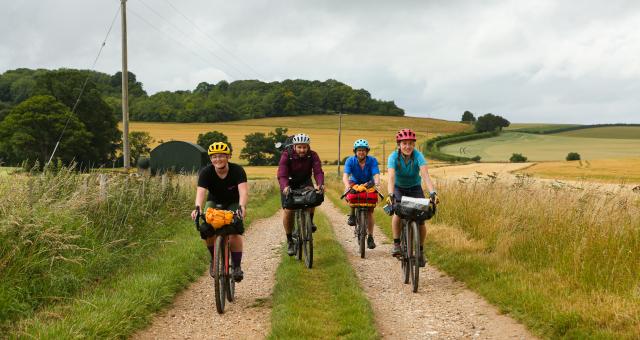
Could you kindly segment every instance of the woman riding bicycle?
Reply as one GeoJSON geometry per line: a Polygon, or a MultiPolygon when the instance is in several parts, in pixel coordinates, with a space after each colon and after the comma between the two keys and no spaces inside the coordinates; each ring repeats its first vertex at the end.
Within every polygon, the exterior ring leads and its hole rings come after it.
{"type": "MultiPolygon", "coordinates": [[[[380,181],[378,162],[376,158],[368,155],[370,148],[368,142],[362,138],[355,141],[353,148],[354,156],[349,157],[345,163],[343,176],[342,180],[345,186],[345,191],[351,189],[353,185],[360,184],[371,184],[378,188],[380,181]]],[[[373,208],[368,210],[368,228],[367,247],[373,250],[376,246],[372,235],[374,223],[373,208]]],[[[356,226],[356,218],[354,212],[354,208],[352,208],[347,223],[351,226],[356,226]]]]}
{"type": "MultiPolygon", "coordinates": [[[[426,160],[422,153],[415,149],[416,139],[415,133],[410,129],[401,129],[396,135],[397,149],[388,157],[388,184],[389,200],[400,200],[402,196],[418,198],[425,198],[423,190],[421,185],[423,180],[428,189],[430,198],[435,201],[437,196],[432,182],[429,175],[426,160]]],[[[399,216],[393,214],[392,221],[392,231],[394,242],[392,253],[393,256],[399,256],[401,252],[400,241],[401,220],[399,216]]],[[[426,235],[425,221],[419,225],[420,231],[420,242],[419,265],[424,268],[426,262],[424,257],[423,246],[426,235]]]]}
{"type": "MultiPolygon", "coordinates": [[[[204,213],[209,207],[237,211],[241,218],[245,218],[248,199],[248,189],[246,173],[240,165],[228,162],[231,156],[231,150],[225,142],[215,142],[209,146],[208,153],[211,163],[200,170],[198,179],[195,203],[195,207],[201,207],[205,197],[205,191],[209,191],[204,209],[199,209],[204,213]]],[[[243,279],[243,273],[241,269],[241,263],[243,247],[243,242],[241,234],[229,235],[233,265],[232,274],[234,281],[239,282],[243,279]]],[[[212,257],[213,264],[215,237],[201,234],[212,257]]],[[[191,212],[192,219],[196,220],[196,209],[191,212]]]]}
{"type": "MultiPolygon", "coordinates": [[[[299,189],[307,187],[313,187],[313,183],[311,178],[312,174],[316,183],[315,190],[324,191],[324,175],[318,154],[310,149],[310,137],[302,132],[294,136],[292,142],[292,146],[285,149],[282,153],[279,163],[277,175],[279,182],[281,193],[281,200],[284,212],[283,217],[283,224],[287,239],[288,245],[287,254],[292,257],[295,253],[292,233],[293,225],[293,210],[284,208],[285,199],[292,189],[299,189]]],[[[312,229],[315,233],[316,227],[313,222],[314,212],[314,208],[309,209],[312,225],[312,229]]]]}

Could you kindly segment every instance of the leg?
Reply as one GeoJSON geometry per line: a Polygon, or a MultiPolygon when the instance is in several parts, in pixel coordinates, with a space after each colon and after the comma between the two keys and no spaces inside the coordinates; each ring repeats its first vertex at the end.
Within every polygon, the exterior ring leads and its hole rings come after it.
{"type": "Polygon", "coordinates": [[[399,256],[401,253],[400,241],[401,227],[401,220],[399,216],[395,215],[393,215],[392,220],[392,232],[394,240],[393,241],[394,244],[391,252],[392,256],[399,256]]]}
{"type": "Polygon", "coordinates": [[[283,209],[283,224],[286,235],[290,235],[292,231],[293,227],[293,219],[294,217],[293,210],[287,209],[283,209]]]}
{"type": "Polygon", "coordinates": [[[423,223],[419,225],[420,235],[420,239],[421,249],[424,244],[426,237],[426,225],[423,221],[423,223]]]}
{"type": "Polygon", "coordinates": [[[241,268],[241,263],[243,252],[242,253],[243,247],[243,240],[241,235],[230,235],[229,240],[231,251],[232,271],[232,275],[235,282],[241,282],[243,279],[243,272],[241,268]]]}
{"type": "Polygon", "coordinates": [[[367,230],[368,228],[367,247],[370,249],[374,249],[376,246],[375,242],[373,238],[373,233],[374,219],[373,210],[371,209],[367,211],[368,221],[367,230]]]}

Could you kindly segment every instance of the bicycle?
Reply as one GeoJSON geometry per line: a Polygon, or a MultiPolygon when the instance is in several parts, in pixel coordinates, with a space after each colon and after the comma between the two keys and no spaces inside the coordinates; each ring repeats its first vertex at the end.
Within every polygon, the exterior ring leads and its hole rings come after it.
{"type": "MultiPolygon", "coordinates": [[[[214,290],[216,309],[219,314],[223,314],[225,306],[225,299],[230,302],[235,301],[235,282],[230,272],[231,262],[231,250],[229,238],[230,233],[220,232],[216,237],[214,248],[214,255],[210,269],[210,275],[214,280],[214,290]]],[[[207,224],[205,215],[200,213],[200,207],[196,207],[196,214],[195,225],[197,230],[201,230],[202,225],[207,224]],[[202,218],[203,223],[199,224],[202,218]]],[[[237,213],[234,213],[234,222],[238,217],[237,213]]]]}
{"type": "Polygon", "coordinates": [[[296,208],[294,209],[294,227],[292,235],[295,243],[297,260],[301,260],[304,256],[305,267],[311,269],[313,265],[313,234],[311,218],[308,208],[316,207],[318,202],[313,202],[313,204],[306,198],[308,193],[312,190],[319,194],[320,192],[313,189],[304,188],[302,189],[291,189],[287,196],[291,198],[296,208]]]}
{"type": "Polygon", "coordinates": [[[435,202],[430,199],[426,199],[414,198],[403,196],[399,203],[392,198],[393,202],[392,204],[393,208],[391,212],[397,214],[401,219],[401,231],[400,240],[401,254],[397,257],[401,264],[404,283],[408,284],[410,280],[412,284],[412,290],[415,294],[418,291],[420,266],[419,260],[420,242],[420,235],[419,224],[429,219],[435,214],[436,208],[435,202]]]}
{"type": "MultiPolygon", "coordinates": [[[[355,208],[356,224],[354,228],[354,235],[358,240],[360,255],[361,258],[365,258],[365,254],[368,225],[368,213],[377,203],[367,197],[363,199],[358,197],[348,201],[350,205],[355,208]]],[[[339,199],[344,199],[354,189],[348,189],[339,199]]],[[[375,193],[379,196],[381,200],[384,200],[384,196],[375,188],[375,193]]]]}

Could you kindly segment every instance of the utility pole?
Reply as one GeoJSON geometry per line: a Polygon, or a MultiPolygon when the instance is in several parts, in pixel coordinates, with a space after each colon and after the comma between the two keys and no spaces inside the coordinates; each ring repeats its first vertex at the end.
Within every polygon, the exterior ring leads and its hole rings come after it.
{"type": "Polygon", "coordinates": [[[382,154],[383,154],[382,158],[383,162],[383,166],[382,173],[385,174],[386,168],[386,152],[385,148],[386,140],[383,139],[381,142],[382,146],[382,154]]]}
{"type": "Polygon", "coordinates": [[[339,122],[338,141],[338,163],[337,172],[339,178],[340,176],[340,169],[341,155],[340,151],[341,145],[341,131],[342,109],[340,109],[339,112],[339,122]]]}
{"type": "Polygon", "coordinates": [[[127,55],[127,41],[126,18],[126,0],[121,0],[122,45],[122,108],[123,130],[123,152],[124,166],[126,170],[130,170],[130,154],[128,137],[129,131],[129,119],[128,96],[128,78],[127,55]]]}

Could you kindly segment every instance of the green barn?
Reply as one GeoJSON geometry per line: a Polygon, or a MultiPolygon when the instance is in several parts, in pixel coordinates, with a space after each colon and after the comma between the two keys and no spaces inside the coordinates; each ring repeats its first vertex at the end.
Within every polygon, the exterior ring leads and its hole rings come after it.
{"type": "Polygon", "coordinates": [[[175,173],[191,173],[199,171],[203,167],[210,163],[205,150],[200,146],[193,143],[181,141],[169,141],[158,146],[151,151],[150,156],[150,162],[151,174],[155,175],[164,173],[168,171],[175,173]]]}

